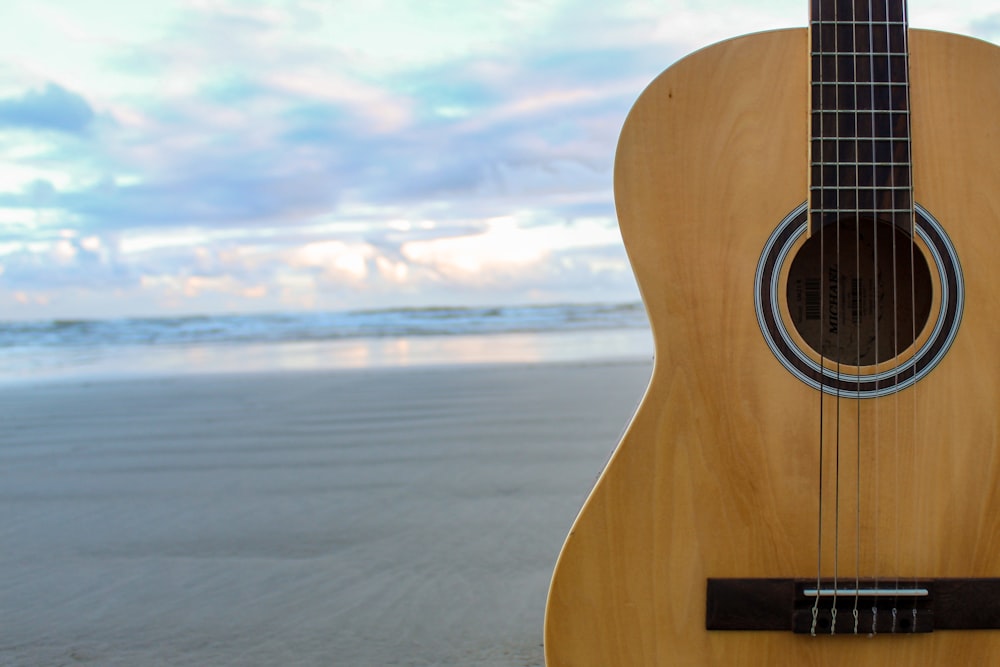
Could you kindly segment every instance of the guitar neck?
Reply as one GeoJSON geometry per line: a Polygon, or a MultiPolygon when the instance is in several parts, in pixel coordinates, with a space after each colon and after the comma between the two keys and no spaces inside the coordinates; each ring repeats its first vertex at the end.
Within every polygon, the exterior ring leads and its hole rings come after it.
{"type": "Polygon", "coordinates": [[[908,234],[912,228],[912,213],[909,90],[906,6],[904,0],[812,0],[810,27],[811,74],[811,173],[810,220],[813,233],[848,216],[855,219],[864,216],[890,221],[908,234]]]}

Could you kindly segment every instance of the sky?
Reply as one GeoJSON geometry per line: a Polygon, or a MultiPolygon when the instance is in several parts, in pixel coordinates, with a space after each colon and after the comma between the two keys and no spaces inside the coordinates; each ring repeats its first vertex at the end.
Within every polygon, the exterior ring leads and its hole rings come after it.
{"type": "MultiPolygon", "coordinates": [[[[611,170],[616,138],[629,107],[653,76],[695,48],[751,31],[806,25],[806,0],[131,0],[4,0],[0,8],[0,320],[91,318],[185,314],[637,300],[636,290],[615,222],[611,170]]],[[[977,36],[1000,44],[1000,9],[994,0],[910,0],[910,24],[977,36]]]]}

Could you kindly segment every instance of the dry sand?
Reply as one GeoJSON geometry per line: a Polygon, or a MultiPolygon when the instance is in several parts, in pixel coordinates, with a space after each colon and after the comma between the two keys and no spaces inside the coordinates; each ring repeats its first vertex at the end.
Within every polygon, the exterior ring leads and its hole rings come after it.
{"type": "Polygon", "coordinates": [[[648,362],[522,364],[235,375],[19,386],[0,388],[0,665],[350,665],[540,666],[544,602],[551,569],[568,527],[640,397],[651,370],[648,362]]]}

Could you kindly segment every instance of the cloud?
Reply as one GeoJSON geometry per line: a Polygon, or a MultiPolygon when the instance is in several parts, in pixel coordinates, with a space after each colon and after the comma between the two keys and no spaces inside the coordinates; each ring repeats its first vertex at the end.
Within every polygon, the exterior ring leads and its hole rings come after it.
{"type": "Polygon", "coordinates": [[[139,292],[149,295],[146,307],[182,311],[202,307],[211,295],[231,299],[229,308],[344,307],[376,303],[522,300],[547,293],[543,285],[560,283],[562,291],[580,288],[586,281],[558,279],[564,271],[584,272],[590,265],[569,249],[553,249],[545,234],[525,231],[560,226],[571,236],[576,218],[602,214],[611,223],[610,169],[617,126],[646,76],[621,75],[635,69],[636,54],[619,46],[573,58],[538,49],[431,62],[375,77],[358,67],[366,58],[275,39],[281,17],[247,21],[222,15],[203,22],[189,19],[190,40],[154,45],[135,76],[155,75],[164,87],[150,96],[112,98],[107,105],[117,122],[100,124],[83,143],[56,144],[34,164],[61,163],[73,179],[36,179],[0,196],[0,205],[24,210],[45,223],[0,231],[0,241],[37,240],[0,256],[5,269],[2,286],[27,294],[68,294],[67,289],[132,293],[119,302],[134,312],[139,292]],[[73,228],[77,239],[56,238],[46,227],[73,228]],[[214,36],[225,26],[223,59],[214,36]],[[489,221],[505,217],[512,221],[502,228],[489,221]]]}
{"type": "Polygon", "coordinates": [[[971,27],[972,33],[986,39],[1000,40],[1000,13],[992,13],[982,18],[972,22],[971,27]]]}
{"type": "Polygon", "coordinates": [[[656,74],[707,36],[748,18],[749,10],[693,31],[696,14],[680,3],[664,13],[651,3],[600,4],[575,2],[460,4],[453,9],[391,0],[364,6],[314,2],[241,3],[224,0],[188,0],[166,25],[140,42],[102,39],[88,78],[71,67],[50,73],[53,81],[85,81],[78,95],[53,84],[0,102],[0,117],[31,105],[53,109],[61,98],[64,116],[43,116],[64,130],[35,154],[0,144],[0,159],[23,168],[24,177],[0,190],[0,205],[24,224],[0,227],[0,288],[49,295],[54,309],[71,284],[94,295],[108,294],[108,307],[195,310],[225,303],[227,308],[337,307],[369,304],[491,302],[617,293],[633,299],[634,287],[614,226],[611,186],[614,148],[622,121],[638,93],[656,74]],[[85,99],[96,100],[99,118],[85,99]]]}
{"type": "Polygon", "coordinates": [[[95,113],[84,97],[50,81],[40,90],[31,90],[14,97],[0,98],[0,129],[7,127],[47,130],[77,134],[85,132],[91,125],[95,117],[95,113]]]}
{"type": "MultiPolygon", "coordinates": [[[[95,161],[105,174],[95,173],[74,185],[48,194],[43,204],[92,231],[154,226],[273,224],[276,219],[299,225],[315,216],[338,216],[341,201],[361,202],[391,215],[394,208],[438,209],[443,201],[461,217],[492,216],[550,198],[550,205],[580,204],[575,193],[598,190],[600,197],[608,199],[612,150],[619,121],[641,84],[638,78],[630,84],[611,79],[613,72],[628,68],[626,54],[606,54],[609,81],[586,84],[586,67],[546,78],[538,73],[477,80],[476,73],[491,69],[481,61],[453,63],[409,78],[418,94],[400,95],[398,81],[390,80],[363,105],[355,99],[323,99],[306,88],[323,89],[323,80],[297,90],[272,86],[267,71],[255,80],[241,73],[237,104],[212,80],[198,85],[205,93],[177,99],[168,97],[137,115],[146,119],[138,129],[125,123],[103,128],[86,155],[73,154],[79,148],[64,147],[53,156],[91,170],[95,161]],[[413,111],[399,127],[385,126],[383,107],[396,101],[413,111]],[[453,117],[437,112],[443,103],[469,110],[453,117]],[[139,175],[121,181],[114,173],[139,175]]],[[[19,196],[5,196],[5,205],[39,208],[39,198],[25,187],[19,196]]],[[[525,61],[514,68],[526,74],[544,66],[525,61]]],[[[552,213],[561,217],[574,214],[570,210],[552,213]]]]}

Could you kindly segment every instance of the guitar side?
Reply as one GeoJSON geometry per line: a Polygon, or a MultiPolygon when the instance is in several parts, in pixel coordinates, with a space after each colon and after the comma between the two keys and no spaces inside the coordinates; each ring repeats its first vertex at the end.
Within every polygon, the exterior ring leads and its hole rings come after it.
{"type": "MultiPolygon", "coordinates": [[[[765,241],[782,219],[806,199],[809,140],[807,31],[789,29],[733,39],[695,53],[660,75],[639,98],[625,124],[616,156],[615,194],[621,232],[654,330],[655,360],[651,382],[635,416],[571,529],[554,571],[546,612],[545,649],[547,667],[706,665],[919,665],[990,664],[1000,653],[1000,630],[939,632],[904,637],[818,638],[782,632],[705,631],[705,587],[707,577],[816,577],[819,407],[836,405],[792,376],[776,359],[762,337],[755,314],[753,277],[765,241]]],[[[858,552],[866,571],[925,577],[1000,577],[1000,419],[1000,355],[994,334],[1000,330],[1000,263],[996,259],[1000,227],[1000,48],[952,34],[910,30],[914,197],[941,222],[955,247],[965,276],[966,304],[961,327],[949,353],[925,379],[889,398],[851,402],[840,427],[846,432],[872,432],[883,445],[863,471],[844,461],[845,474],[866,484],[896,468],[875,493],[852,488],[844,502],[845,534],[891,534],[881,545],[837,544],[828,530],[822,547],[839,553],[852,578],[858,552]]]]}

